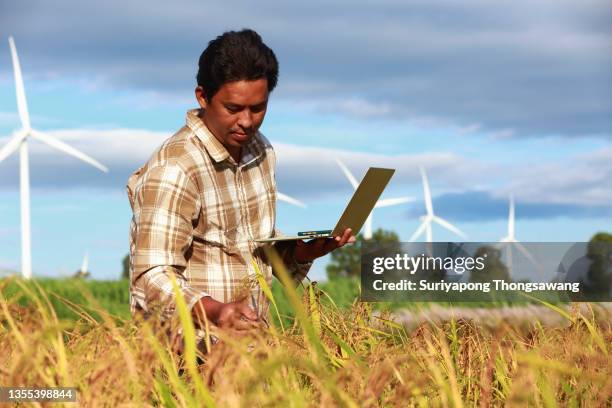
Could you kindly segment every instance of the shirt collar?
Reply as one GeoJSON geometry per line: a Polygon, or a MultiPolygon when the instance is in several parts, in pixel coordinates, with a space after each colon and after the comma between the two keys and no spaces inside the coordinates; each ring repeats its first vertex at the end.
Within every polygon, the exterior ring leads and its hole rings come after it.
{"type": "MultiPolygon", "coordinates": [[[[186,120],[186,125],[193,131],[203,144],[206,149],[213,160],[220,162],[227,160],[236,165],[236,163],[222,143],[217,139],[207,127],[203,120],[198,115],[201,109],[192,109],[187,111],[186,120]]],[[[258,131],[247,145],[245,145],[242,152],[241,161],[238,165],[242,166],[246,165],[259,158],[265,149],[265,147],[258,131]]]]}

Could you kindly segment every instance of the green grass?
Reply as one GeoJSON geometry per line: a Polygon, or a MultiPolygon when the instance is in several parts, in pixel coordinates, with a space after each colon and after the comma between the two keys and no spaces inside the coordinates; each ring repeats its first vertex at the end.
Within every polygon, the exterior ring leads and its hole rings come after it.
{"type": "MultiPolygon", "coordinates": [[[[75,304],[85,308],[99,322],[101,317],[94,311],[95,307],[84,293],[89,293],[102,308],[112,315],[125,320],[130,319],[129,302],[129,283],[126,279],[120,280],[108,281],[73,279],[57,279],[45,278],[32,281],[26,284],[32,287],[36,284],[40,285],[49,295],[53,307],[59,319],[77,321],[79,315],[60,298],[66,299],[75,304]]],[[[333,302],[337,307],[344,310],[349,309],[354,302],[359,296],[359,279],[342,278],[316,284],[322,292],[321,302],[328,305],[333,302]]],[[[272,293],[277,302],[279,311],[285,325],[291,324],[294,316],[292,309],[279,281],[274,279],[272,287],[272,293]]],[[[376,310],[427,309],[433,302],[382,302],[373,304],[376,310]]],[[[506,305],[508,303],[480,302],[456,302],[452,305],[467,307],[493,307],[506,305]]],[[[11,282],[4,290],[5,297],[9,298],[23,290],[15,282],[11,282]]],[[[31,305],[29,297],[21,296],[18,303],[22,306],[31,305]]],[[[297,290],[298,295],[303,297],[303,287],[299,286],[297,290]]],[[[451,304],[447,302],[434,302],[443,307],[451,304]]],[[[272,313],[273,321],[278,325],[276,314],[272,313]]]]}
{"type": "MultiPolygon", "coordinates": [[[[39,284],[47,293],[58,318],[62,320],[77,320],[79,316],[64,302],[60,298],[66,299],[75,304],[86,308],[99,322],[100,316],[90,310],[94,306],[87,300],[86,293],[90,293],[103,309],[115,316],[124,319],[130,319],[129,302],[129,284],[128,280],[110,281],[104,281],[73,279],[55,279],[45,278],[27,282],[26,286],[33,288],[39,284]]],[[[21,288],[12,280],[3,290],[3,294],[7,299],[23,292],[21,288]]],[[[20,296],[19,301],[20,306],[31,306],[31,299],[27,296],[20,296]]]]}
{"type": "MultiPolygon", "coordinates": [[[[84,294],[89,292],[98,304],[109,313],[122,319],[130,319],[129,302],[129,282],[125,280],[106,281],[74,279],[36,279],[26,284],[31,287],[38,284],[48,293],[53,307],[59,319],[78,320],[78,314],[59,298],[66,299],[78,305],[86,308],[88,312],[95,309],[84,294]]],[[[337,306],[344,309],[348,308],[359,295],[358,282],[354,280],[343,279],[319,284],[320,288],[325,291],[337,306]]],[[[272,286],[272,291],[278,303],[279,312],[288,323],[293,318],[293,312],[279,282],[275,279],[272,286]]],[[[3,293],[6,298],[10,298],[23,291],[15,282],[11,282],[4,288],[3,293]]],[[[18,303],[22,306],[31,306],[31,299],[26,296],[21,296],[18,303]]],[[[101,321],[98,313],[92,312],[92,316],[101,321]]],[[[302,296],[303,290],[300,286],[298,293],[302,296]]],[[[322,302],[330,302],[325,297],[322,302]]]]}

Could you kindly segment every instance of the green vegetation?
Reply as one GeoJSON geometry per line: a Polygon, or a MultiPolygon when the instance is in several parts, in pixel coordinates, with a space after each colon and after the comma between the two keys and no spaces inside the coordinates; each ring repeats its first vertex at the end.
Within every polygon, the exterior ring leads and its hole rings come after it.
{"type": "MultiPolygon", "coordinates": [[[[106,312],[123,319],[130,319],[129,304],[129,284],[128,280],[110,281],[101,281],[77,279],[37,279],[27,282],[20,282],[32,291],[39,285],[49,296],[49,300],[59,320],[77,320],[80,316],[65,302],[67,301],[85,308],[100,322],[100,314],[94,311],[95,307],[85,295],[90,294],[106,312]]],[[[25,296],[23,288],[19,286],[15,280],[8,280],[2,291],[3,296],[9,298],[18,297],[20,306],[32,306],[31,297],[25,296]]]]}
{"type": "MultiPolygon", "coordinates": [[[[114,281],[102,281],[78,279],[33,279],[35,280],[20,283],[31,289],[40,286],[48,295],[55,313],[60,320],[77,321],[80,315],[69,306],[69,302],[84,308],[97,321],[101,321],[100,313],[96,311],[97,304],[112,316],[124,321],[131,319],[129,308],[129,282],[125,279],[114,281]]],[[[325,282],[314,282],[314,286],[321,291],[320,302],[327,307],[336,307],[342,310],[350,310],[353,305],[359,297],[359,280],[355,278],[339,278],[325,282]]],[[[274,278],[271,290],[278,306],[279,312],[285,326],[290,324],[293,320],[294,316],[293,310],[282,286],[278,280],[274,278]]],[[[372,308],[381,311],[390,311],[402,309],[427,309],[433,304],[430,302],[387,302],[370,304],[372,308]]],[[[18,285],[15,280],[8,279],[3,290],[3,296],[18,298],[20,306],[28,306],[32,305],[31,299],[24,294],[23,288],[18,285]]],[[[471,302],[455,302],[451,305],[472,308],[491,308],[507,306],[508,302],[473,301],[471,302]]],[[[512,304],[527,304],[531,300],[517,295],[512,304]]],[[[309,287],[306,280],[303,286],[299,286],[296,290],[299,296],[305,296],[305,288],[309,287]]],[[[272,312],[272,320],[278,327],[279,323],[276,314],[272,312]]],[[[439,306],[450,306],[451,302],[435,302],[439,306]]]]}
{"type": "Polygon", "coordinates": [[[589,243],[587,257],[590,259],[591,263],[588,273],[588,281],[587,286],[593,293],[607,294],[612,291],[612,234],[604,233],[598,233],[593,236],[589,243]]]}
{"type": "MultiPolygon", "coordinates": [[[[76,320],[80,316],[60,299],[65,299],[73,303],[84,307],[91,312],[96,320],[100,321],[99,314],[93,312],[96,302],[111,315],[124,319],[130,319],[129,304],[129,282],[125,279],[114,281],[103,281],[76,279],[37,279],[25,283],[26,286],[33,289],[37,284],[47,293],[58,319],[76,320]],[[95,302],[91,302],[84,294],[90,294],[95,302]]],[[[358,283],[356,279],[342,279],[319,284],[338,307],[348,309],[359,294],[358,283]]],[[[279,312],[288,322],[293,316],[292,310],[279,282],[275,279],[272,286],[272,292],[278,300],[279,312]]],[[[12,297],[23,292],[22,288],[14,281],[9,280],[7,285],[3,290],[3,296],[12,297]]],[[[28,296],[21,296],[18,303],[22,306],[32,305],[28,296]]],[[[303,294],[303,288],[299,287],[298,293],[303,294]]],[[[326,296],[323,302],[330,302],[326,296]]]]}

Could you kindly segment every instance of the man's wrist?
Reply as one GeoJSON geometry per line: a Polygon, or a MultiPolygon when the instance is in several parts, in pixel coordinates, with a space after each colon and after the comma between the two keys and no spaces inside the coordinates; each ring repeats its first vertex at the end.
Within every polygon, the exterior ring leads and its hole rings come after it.
{"type": "Polygon", "coordinates": [[[224,304],[214,299],[210,296],[204,296],[195,305],[193,313],[195,318],[202,320],[205,318],[212,322],[213,324],[217,324],[221,309],[224,304]]]}
{"type": "Polygon", "coordinates": [[[308,264],[313,262],[315,260],[313,259],[305,259],[301,257],[304,255],[301,255],[299,249],[298,251],[299,246],[297,244],[294,248],[292,255],[292,259],[295,264],[302,265],[308,264]]]}

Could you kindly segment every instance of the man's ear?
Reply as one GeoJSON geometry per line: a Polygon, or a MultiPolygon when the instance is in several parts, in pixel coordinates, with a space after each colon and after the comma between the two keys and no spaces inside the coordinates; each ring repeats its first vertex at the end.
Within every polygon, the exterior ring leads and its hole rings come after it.
{"type": "Polygon", "coordinates": [[[197,100],[199,104],[202,109],[206,109],[208,103],[206,99],[206,95],[204,90],[202,86],[197,86],[195,89],[195,95],[197,100]]]}

